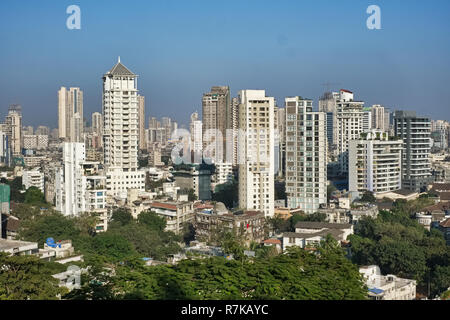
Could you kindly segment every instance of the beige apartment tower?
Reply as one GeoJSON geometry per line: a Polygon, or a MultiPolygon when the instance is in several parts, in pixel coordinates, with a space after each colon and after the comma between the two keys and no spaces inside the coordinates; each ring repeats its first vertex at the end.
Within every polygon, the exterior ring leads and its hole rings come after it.
{"type": "Polygon", "coordinates": [[[226,141],[227,129],[231,126],[230,122],[232,121],[230,91],[229,86],[213,86],[210,92],[203,94],[202,103],[202,114],[203,150],[206,154],[213,162],[218,163],[224,162],[226,158],[226,141]],[[210,145],[214,145],[214,151],[207,147],[210,145]]]}
{"type": "Polygon", "coordinates": [[[76,87],[72,87],[68,89],[62,86],[58,93],[58,128],[59,138],[67,142],[83,142],[83,134],[84,130],[83,125],[83,91],[76,87]]]}
{"type": "Polygon", "coordinates": [[[274,119],[275,98],[266,96],[265,90],[243,90],[239,92],[239,127],[240,131],[238,145],[239,191],[239,205],[240,209],[257,210],[263,212],[267,218],[274,216],[274,166],[275,162],[274,147],[275,138],[274,130],[275,126],[274,119]]]}

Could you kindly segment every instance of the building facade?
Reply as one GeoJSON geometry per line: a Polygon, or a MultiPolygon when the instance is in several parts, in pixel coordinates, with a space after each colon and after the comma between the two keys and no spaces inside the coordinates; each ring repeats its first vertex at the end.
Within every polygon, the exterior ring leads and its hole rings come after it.
{"type": "Polygon", "coordinates": [[[361,192],[370,191],[376,194],[380,193],[389,192],[401,189],[402,174],[401,170],[402,164],[402,158],[403,140],[394,137],[390,138],[387,132],[372,130],[371,132],[363,133],[359,140],[353,140],[349,142],[349,166],[353,169],[349,171],[349,191],[354,191],[361,192]]]}
{"type": "Polygon", "coordinates": [[[327,202],[327,168],[326,161],[327,157],[326,116],[324,112],[312,112],[312,100],[306,99],[299,97],[285,98],[286,110],[286,189],[288,208],[299,208],[306,213],[313,213],[323,204],[327,202]]]}
{"type": "Polygon", "coordinates": [[[275,98],[266,96],[265,90],[243,90],[239,92],[239,129],[246,134],[239,134],[238,152],[239,176],[239,207],[243,209],[262,211],[266,216],[272,217],[274,213],[274,165],[275,161],[274,156],[274,116],[275,98]]]}

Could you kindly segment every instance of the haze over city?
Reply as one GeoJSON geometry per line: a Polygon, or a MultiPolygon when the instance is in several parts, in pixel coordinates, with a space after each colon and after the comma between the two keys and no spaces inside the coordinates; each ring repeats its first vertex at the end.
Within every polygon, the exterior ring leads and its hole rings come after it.
{"type": "Polygon", "coordinates": [[[102,77],[121,56],[122,61],[130,70],[139,75],[138,82],[139,92],[146,97],[146,116],[168,116],[187,126],[191,112],[201,111],[202,94],[209,91],[211,85],[229,85],[233,95],[243,88],[264,89],[283,107],[284,96],[300,95],[314,100],[316,110],[319,97],[327,90],[349,89],[356,93],[355,99],[364,100],[366,105],[381,104],[393,110],[402,109],[414,110],[433,119],[450,119],[450,96],[447,81],[450,70],[450,45],[447,39],[450,29],[450,23],[447,18],[450,7],[449,1],[433,1],[432,8],[426,1],[376,1],[382,10],[382,30],[370,30],[366,29],[366,8],[374,1],[226,1],[128,1],[126,6],[122,2],[100,1],[76,1],[81,10],[81,30],[66,29],[67,8],[73,1],[1,1],[0,37],[3,44],[0,53],[1,84],[0,101],[0,117],[4,117],[10,104],[21,104],[23,109],[23,124],[57,126],[57,92],[61,86],[78,87],[84,91],[84,106],[86,115],[96,111],[101,112],[102,77]]]}

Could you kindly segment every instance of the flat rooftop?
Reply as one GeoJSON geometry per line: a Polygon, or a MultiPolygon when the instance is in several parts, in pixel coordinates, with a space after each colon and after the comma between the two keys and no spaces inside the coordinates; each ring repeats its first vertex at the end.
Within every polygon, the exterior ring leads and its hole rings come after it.
{"type": "Polygon", "coordinates": [[[33,242],[19,241],[14,240],[10,240],[0,239],[0,251],[4,251],[9,250],[16,248],[24,247],[34,245],[37,249],[37,243],[33,242]]]}

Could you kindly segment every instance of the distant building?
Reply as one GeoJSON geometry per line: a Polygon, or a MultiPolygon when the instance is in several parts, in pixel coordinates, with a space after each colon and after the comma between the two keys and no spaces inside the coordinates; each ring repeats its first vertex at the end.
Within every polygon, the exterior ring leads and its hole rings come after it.
{"type": "Polygon", "coordinates": [[[448,246],[450,245],[450,218],[447,218],[447,219],[443,221],[439,224],[438,228],[444,235],[444,237],[448,246]]]}
{"type": "Polygon", "coordinates": [[[298,222],[295,226],[295,232],[289,232],[283,233],[283,250],[291,246],[297,246],[304,248],[311,246],[318,245],[321,241],[325,240],[328,235],[330,235],[337,241],[342,243],[346,241],[349,235],[353,234],[353,225],[349,224],[342,224],[318,222],[298,222]]]}
{"type": "Polygon", "coordinates": [[[25,187],[25,189],[27,189],[31,187],[35,187],[39,189],[44,195],[44,174],[37,169],[33,169],[35,170],[25,170],[23,171],[22,182],[25,187]]]}
{"type": "Polygon", "coordinates": [[[379,266],[372,265],[372,266],[361,267],[359,271],[364,277],[368,290],[368,298],[374,300],[416,300],[416,282],[415,280],[399,278],[393,275],[382,276],[379,266]]]}
{"type": "Polygon", "coordinates": [[[429,118],[416,116],[416,112],[396,111],[394,117],[394,121],[395,135],[403,140],[403,144],[402,175],[402,187],[409,190],[418,191],[425,189],[432,179],[431,174],[430,156],[431,150],[431,141],[430,137],[431,131],[431,124],[429,118]]]}
{"type": "Polygon", "coordinates": [[[353,169],[349,171],[349,190],[362,193],[366,191],[370,191],[376,194],[395,191],[401,189],[402,171],[401,173],[403,144],[402,140],[390,138],[387,132],[373,130],[362,134],[358,140],[353,140],[349,142],[349,166],[353,169]]]}
{"type": "Polygon", "coordinates": [[[174,232],[176,234],[181,234],[185,225],[190,222],[193,222],[194,218],[194,210],[192,202],[162,202],[154,201],[151,205],[151,210],[160,216],[165,218],[167,224],[165,230],[174,232]]]}
{"type": "Polygon", "coordinates": [[[195,221],[194,225],[196,232],[196,239],[204,241],[212,241],[215,235],[216,237],[220,231],[228,231],[232,232],[246,243],[248,244],[253,241],[260,242],[264,239],[264,228],[265,218],[263,213],[256,211],[240,211],[233,213],[228,212],[221,202],[211,208],[198,207],[195,214],[195,221]],[[217,207],[220,203],[221,207],[217,207]]]}

